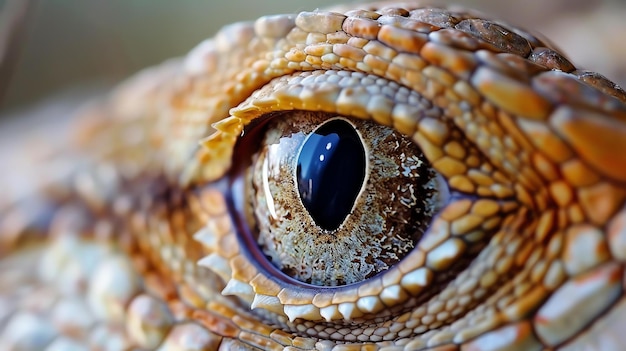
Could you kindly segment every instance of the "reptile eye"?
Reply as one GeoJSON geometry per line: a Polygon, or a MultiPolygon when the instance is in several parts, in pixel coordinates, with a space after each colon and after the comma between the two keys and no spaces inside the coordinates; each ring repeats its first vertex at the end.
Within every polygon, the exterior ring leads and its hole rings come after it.
{"type": "Polygon", "coordinates": [[[415,143],[390,128],[368,121],[347,118],[329,114],[297,111],[269,116],[268,120],[251,128],[240,142],[246,149],[254,151],[247,166],[237,175],[244,184],[244,196],[236,207],[245,212],[246,224],[257,246],[276,268],[301,282],[323,286],[335,286],[360,282],[390,268],[407,255],[420,240],[432,217],[447,199],[447,187],[431,166],[415,143]]]}
{"type": "MultiPolygon", "coordinates": [[[[220,276],[226,283],[221,294],[237,296],[254,313],[286,326],[287,330],[300,333],[302,328],[317,328],[317,322],[324,321],[329,329],[340,329],[358,319],[380,325],[439,295],[450,296],[458,287],[451,283],[459,279],[497,230],[506,214],[517,209],[509,179],[491,165],[485,154],[466,138],[458,126],[442,117],[445,112],[417,92],[386,79],[364,73],[320,70],[280,76],[257,90],[230,112],[231,116],[213,125],[217,132],[203,142],[205,151],[196,157],[203,162],[210,161],[211,167],[190,168],[199,170],[204,179],[219,179],[219,175],[228,173],[227,177],[204,190],[211,202],[211,208],[228,209],[212,215],[205,229],[195,236],[209,253],[198,262],[220,276]],[[348,171],[341,170],[349,162],[353,164],[348,171]]],[[[455,313],[462,313],[473,306],[473,298],[463,303],[455,313]]]]}

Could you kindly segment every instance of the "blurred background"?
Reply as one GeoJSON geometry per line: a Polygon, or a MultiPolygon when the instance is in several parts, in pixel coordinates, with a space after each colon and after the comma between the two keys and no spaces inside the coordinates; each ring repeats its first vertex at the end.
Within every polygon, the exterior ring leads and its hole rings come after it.
{"type": "MultiPolygon", "coordinates": [[[[38,103],[65,99],[69,96],[79,100],[105,90],[121,80],[144,67],[156,64],[168,58],[183,55],[202,40],[213,35],[222,25],[241,20],[252,20],[264,14],[287,13],[327,6],[338,1],[329,0],[231,0],[219,2],[214,1],[126,0],[0,0],[0,116],[14,116],[38,103]]],[[[623,85],[626,80],[626,66],[621,59],[626,57],[626,47],[623,36],[626,32],[626,0],[534,0],[520,1],[476,0],[455,1],[506,20],[521,27],[541,32],[558,44],[577,65],[599,71],[623,85]]]]}

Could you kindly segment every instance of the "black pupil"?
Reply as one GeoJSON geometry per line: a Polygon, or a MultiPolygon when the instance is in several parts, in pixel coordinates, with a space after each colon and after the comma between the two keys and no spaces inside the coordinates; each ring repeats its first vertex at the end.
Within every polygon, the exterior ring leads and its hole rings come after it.
{"type": "Polygon", "coordinates": [[[304,144],[297,160],[297,180],[300,197],[305,207],[318,225],[327,230],[334,230],[338,228],[350,212],[361,188],[365,177],[366,159],[363,145],[353,126],[349,123],[340,119],[334,119],[322,125],[310,135],[304,144]]]}

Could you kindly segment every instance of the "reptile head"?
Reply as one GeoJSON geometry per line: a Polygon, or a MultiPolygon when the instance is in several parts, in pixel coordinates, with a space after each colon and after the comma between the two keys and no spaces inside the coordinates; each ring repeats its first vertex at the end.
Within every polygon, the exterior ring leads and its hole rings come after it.
{"type": "MultiPolygon", "coordinates": [[[[459,8],[428,7],[412,3],[358,5],[296,14],[263,17],[254,22],[233,24],[198,46],[184,59],[147,72],[124,85],[92,113],[93,124],[82,132],[84,149],[97,164],[110,166],[114,175],[106,192],[84,180],[70,202],[88,208],[92,221],[70,245],[65,238],[45,255],[52,277],[68,276],[58,261],[76,245],[89,248],[94,237],[112,244],[112,251],[98,252],[99,260],[85,286],[87,304],[102,325],[111,326],[126,346],[199,349],[438,350],[538,350],[580,345],[603,345],[595,339],[614,337],[626,317],[623,286],[626,243],[626,92],[601,75],[578,69],[548,42],[517,28],[459,8]]],[[[97,172],[89,178],[97,185],[105,172],[97,172]]]]}

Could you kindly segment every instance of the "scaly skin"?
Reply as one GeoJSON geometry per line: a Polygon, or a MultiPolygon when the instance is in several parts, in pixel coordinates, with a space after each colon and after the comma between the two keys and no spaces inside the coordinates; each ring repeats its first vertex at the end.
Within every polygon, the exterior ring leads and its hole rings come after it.
{"type": "Polygon", "coordinates": [[[354,6],[288,16],[276,16],[228,26],[210,40],[200,44],[187,57],[143,72],[114,91],[108,99],[80,111],[77,138],[35,167],[35,181],[0,204],[0,349],[144,349],[181,350],[221,349],[416,350],[529,350],[554,349],[621,350],[626,339],[620,327],[626,322],[625,266],[626,254],[626,93],[605,78],[576,68],[546,43],[522,31],[478,19],[481,15],[457,9],[426,10],[412,3],[354,6]],[[452,195],[415,249],[393,268],[357,284],[330,288],[303,286],[279,275],[239,230],[223,177],[231,167],[235,143],[248,123],[268,113],[295,109],[370,120],[395,129],[415,141],[433,167],[446,181],[452,195]]]}

